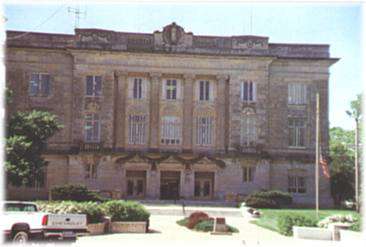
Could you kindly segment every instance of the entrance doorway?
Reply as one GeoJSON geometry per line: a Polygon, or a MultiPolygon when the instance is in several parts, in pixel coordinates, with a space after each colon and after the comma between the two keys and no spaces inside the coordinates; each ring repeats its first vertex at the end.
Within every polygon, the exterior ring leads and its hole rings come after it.
{"type": "Polygon", "coordinates": [[[213,195],[214,181],[214,172],[195,172],[195,180],[194,195],[196,199],[204,200],[207,199],[212,199],[213,195]]]}
{"type": "Polygon", "coordinates": [[[127,197],[132,198],[143,198],[145,197],[146,185],[146,171],[126,171],[126,177],[127,185],[126,183],[127,191],[127,197]]]}
{"type": "Polygon", "coordinates": [[[161,171],[160,192],[160,199],[165,200],[175,200],[179,199],[180,195],[180,172],[178,171],[161,171]]]}

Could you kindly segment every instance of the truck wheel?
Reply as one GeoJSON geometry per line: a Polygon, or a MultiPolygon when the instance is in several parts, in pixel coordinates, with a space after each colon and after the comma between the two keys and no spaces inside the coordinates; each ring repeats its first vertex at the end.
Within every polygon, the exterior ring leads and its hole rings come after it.
{"type": "Polygon", "coordinates": [[[20,231],[18,232],[14,235],[12,240],[14,241],[12,242],[23,243],[28,242],[29,237],[27,232],[24,231],[20,231]]]}

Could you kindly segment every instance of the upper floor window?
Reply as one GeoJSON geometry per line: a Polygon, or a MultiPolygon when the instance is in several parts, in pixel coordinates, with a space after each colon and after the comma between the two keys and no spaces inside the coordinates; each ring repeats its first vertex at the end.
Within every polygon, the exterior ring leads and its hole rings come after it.
{"type": "Polygon", "coordinates": [[[244,115],[241,120],[240,137],[240,141],[241,145],[246,146],[254,146],[257,140],[257,136],[256,119],[255,115],[249,114],[251,115],[244,115]]]}
{"type": "Polygon", "coordinates": [[[85,141],[88,142],[99,142],[100,140],[100,119],[99,114],[93,114],[95,113],[91,114],[86,114],[85,119],[85,127],[84,125],[85,131],[85,141]]]}
{"type": "Polygon", "coordinates": [[[133,87],[133,98],[136,99],[141,99],[142,97],[142,79],[140,78],[134,78],[133,87]]]}
{"type": "Polygon", "coordinates": [[[288,192],[293,193],[306,193],[306,178],[303,176],[299,176],[291,174],[291,175],[288,176],[288,192]]]}
{"type": "Polygon", "coordinates": [[[45,73],[32,73],[29,83],[29,95],[32,96],[48,96],[50,93],[50,75],[45,73]]]}
{"type": "Polygon", "coordinates": [[[306,104],[307,102],[307,85],[302,83],[292,83],[288,84],[288,104],[293,104],[297,105],[302,104],[306,104]]]}
{"type": "Polygon", "coordinates": [[[242,166],[243,172],[243,182],[248,183],[248,182],[252,182],[253,180],[254,175],[255,171],[255,167],[253,166],[244,166],[243,168],[242,166]]]}
{"type": "Polygon", "coordinates": [[[173,79],[168,79],[167,81],[166,79],[165,92],[165,98],[171,100],[176,100],[177,98],[177,80],[173,79]]]}
{"type": "Polygon", "coordinates": [[[128,136],[128,143],[131,144],[145,144],[146,142],[146,126],[147,116],[145,115],[129,115],[128,122],[129,129],[128,136]]]}
{"type": "Polygon", "coordinates": [[[289,121],[289,146],[292,147],[304,147],[305,145],[305,121],[304,119],[290,118],[289,121]]]}
{"type": "Polygon", "coordinates": [[[102,77],[100,76],[87,76],[86,79],[86,95],[89,96],[101,96],[102,94],[102,77]]]}
{"type": "Polygon", "coordinates": [[[250,81],[245,81],[241,83],[241,100],[247,102],[252,102],[256,101],[256,85],[254,82],[250,81]]]}
{"type": "Polygon", "coordinates": [[[161,143],[163,144],[172,145],[176,145],[181,143],[181,126],[180,122],[179,117],[167,116],[162,118],[161,135],[161,143]]]}
{"type": "Polygon", "coordinates": [[[213,117],[197,117],[196,122],[196,144],[201,145],[209,145],[213,144],[214,127],[213,122],[213,117]]]}
{"type": "Polygon", "coordinates": [[[207,101],[210,100],[210,81],[199,81],[199,100],[203,101],[207,101]]]}

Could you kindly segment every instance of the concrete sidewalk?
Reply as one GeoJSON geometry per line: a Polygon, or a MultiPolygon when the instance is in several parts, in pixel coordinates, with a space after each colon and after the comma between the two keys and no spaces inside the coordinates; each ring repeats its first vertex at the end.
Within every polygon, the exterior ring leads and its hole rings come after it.
{"type": "Polygon", "coordinates": [[[242,215],[239,208],[229,207],[218,207],[196,206],[185,206],[184,208],[180,205],[148,205],[144,204],[145,208],[153,215],[161,215],[184,216],[188,216],[192,213],[196,211],[202,211],[210,215],[211,216],[220,217],[242,217],[242,215]]]}

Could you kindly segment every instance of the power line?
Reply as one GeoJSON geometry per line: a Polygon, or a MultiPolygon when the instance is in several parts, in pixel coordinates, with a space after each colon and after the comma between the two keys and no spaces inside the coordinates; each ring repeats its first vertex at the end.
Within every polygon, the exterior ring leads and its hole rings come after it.
{"type": "MultiPolygon", "coordinates": [[[[65,7],[65,4],[63,5],[54,11],[51,15],[38,25],[37,26],[33,28],[33,30],[38,28],[40,27],[47,22],[58,13],[61,9],[65,7]]],[[[6,39],[8,40],[12,40],[20,38],[25,36],[31,33],[32,32],[27,32],[25,33],[24,33],[20,35],[8,38],[6,39]]]]}

